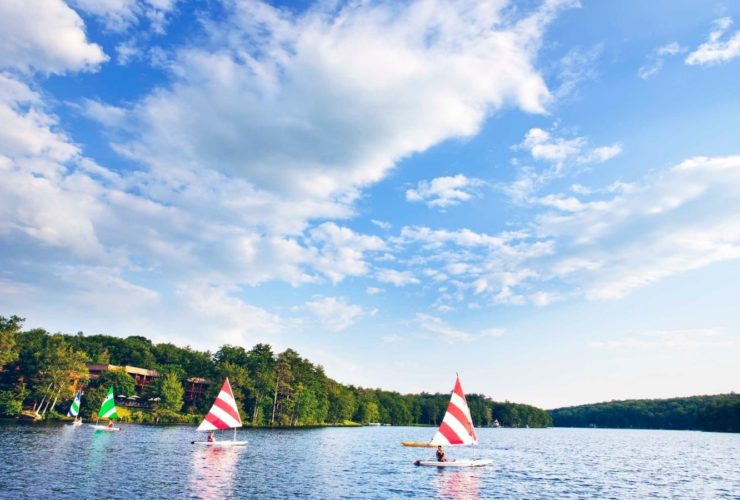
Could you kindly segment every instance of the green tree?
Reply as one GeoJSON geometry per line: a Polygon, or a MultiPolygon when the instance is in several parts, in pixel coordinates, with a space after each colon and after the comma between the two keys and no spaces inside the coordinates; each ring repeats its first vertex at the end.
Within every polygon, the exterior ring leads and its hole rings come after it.
{"type": "Polygon", "coordinates": [[[147,389],[148,394],[155,397],[159,397],[161,400],[158,406],[165,409],[177,412],[182,408],[183,404],[184,389],[177,374],[173,372],[164,373],[164,374],[156,379],[147,389]]]}
{"type": "Polygon", "coordinates": [[[16,341],[17,334],[21,331],[22,325],[25,319],[14,315],[9,318],[0,316],[0,368],[2,368],[7,364],[11,363],[17,360],[19,356],[19,350],[16,341]]]}
{"type": "Polygon", "coordinates": [[[102,373],[98,379],[94,382],[93,386],[107,389],[112,386],[116,395],[116,396],[121,395],[130,396],[135,394],[135,381],[130,375],[125,372],[123,368],[119,368],[117,369],[109,370],[102,373]]]}

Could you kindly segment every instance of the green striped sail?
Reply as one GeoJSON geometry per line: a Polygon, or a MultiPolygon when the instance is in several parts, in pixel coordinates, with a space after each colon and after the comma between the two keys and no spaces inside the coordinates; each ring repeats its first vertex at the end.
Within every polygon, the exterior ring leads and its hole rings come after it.
{"type": "Polygon", "coordinates": [[[80,405],[80,392],[77,392],[73,401],[70,407],[67,415],[73,417],[77,417],[79,413],[80,405]]]}
{"type": "Polygon", "coordinates": [[[114,390],[111,386],[105,398],[102,403],[98,416],[102,418],[114,419],[119,417],[116,411],[114,396],[114,390]]]}

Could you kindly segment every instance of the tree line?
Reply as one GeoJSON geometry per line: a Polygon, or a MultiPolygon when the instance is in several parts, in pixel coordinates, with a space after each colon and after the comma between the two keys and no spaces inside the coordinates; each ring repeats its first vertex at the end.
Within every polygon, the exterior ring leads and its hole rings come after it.
{"type": "MultiPolygon", "coordinates": [[[[189,415],[194,418],[206,412],[219,390],[222,379],[229,377],[244,423],[259,426],[292,426],[375,422],[394,425],[439,425],[449,403],[449,394],[408,394],[341,384],[326,375],[322,366],[314,364],[291,349],[276,354],[269,345],[260,343],[248,350],[240,346],[224,345],[214,353],[166,343],[155,344],[141,335],[122,338],[105,335],[95,335],[50,333],[43,329],[22,330],[24,318],[0,316],[0,416],[13,416],[25,409],[41,414],[55,415],[67,411],[75,390],[84,388],[83,417],[96,411],[110,385],[114,386],[117,394],[134,394],[134,380],[124,372],[106,371],[98,380],[90,381],[86,362],[103,363],[157,370],[162,376],[147,388],[145,396],[158,399],[157,419],[180,421],[189,415]],[[208,391],[195,405],[185,405],[183,383],[188,377],[201,377],[212,381],[208,391]]],[[[530,405],[494,401],[482,395],[470,394],[467,398],[475,426],[489,426],[495,419],[504,427],[546,427],[552,424],[550,414],[530,405]]]]}
{"type": "Polygon", "coordinates": [[[554,427],[590,427],[695,430],[726,432],[740,432],[740,394],[731,393],[711,396],[700,396],[666,399],[650,399],[617,401],[555,409],[550,411],[554,427]]]}

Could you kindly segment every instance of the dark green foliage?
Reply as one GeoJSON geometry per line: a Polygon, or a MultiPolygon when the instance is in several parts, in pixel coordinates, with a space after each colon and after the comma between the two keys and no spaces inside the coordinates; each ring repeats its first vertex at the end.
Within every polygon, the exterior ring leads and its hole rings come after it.
{"type": "Polygon", "coordinates": [[[723,395],[650,400],[636,400],[616,401],[556,409],[550,411],[555,427],[588,427],[662,429],[740,432],[740,395],[732,393],[723,395]]]}
{"type": "MultiPolygon", "coordinates": [[[[40,383],[44,363],[48,363],[48,353],[61,353],[57,357],[83,356],[93,362],[158,370],[163,375],[147,388],[146,397],[158,397],[162,399],[154,411],[136,411],[130,419],[143,422],[190,422],[209,409],[225,378],[229,377],[244,424],[292,426],[345,423],[351,420],[364,423],[373,422],[396,425],[439,425],[449,402],[450,393],[407,395],[394,392],[343,385],[327,377],[322,366],[314,364],[290,349],[276,355],[268,344],[257,344],[251,350],[226,344],[213,354],[175,346],[169,343],[155,344],[142,336],[131,336],[125,339],[104,335],[50,335],[44,330],[20,331],[20,318],[0,318],[0,325],[16,325],[14,336],[17,357],[0,376],[0,390],[10,391],[0,394],[0,405],[12,414],[21,402],[29,409],[40,400],[45,388],[40,383]],[[183,407],[183,381],[189,377],[200,377],[213,381],[208,391],[196,406],[183,407]],[[30,390],[22,393],[13,390],[19,380],[30,382],[30,390]]],[[[495,402],[483,396],[472,394],[467,397],[475,426],[489,425],[495,417],[504,426],[543,427],[551,425],[549,415],[542,410],[526,405],[495,402]]],[[[116,395],[134,395],[134,380],[123,371],[107,371],[83,388],[82,416],[88,417],[96,413],[109,387],[113,385],[116,395]]],[[[68,392],[56,410],[67,410],[71,396],[68,392]]],[[[77,381],[83,386],[87,381],[85,372],[77,381]]]]}

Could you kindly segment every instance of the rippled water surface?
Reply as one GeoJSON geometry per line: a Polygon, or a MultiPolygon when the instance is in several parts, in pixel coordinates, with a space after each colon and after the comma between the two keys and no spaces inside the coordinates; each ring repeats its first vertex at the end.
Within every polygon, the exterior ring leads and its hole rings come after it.
{"type": "MultiPolygon", "coordinates": [[[[740,435],[673,431],[574,429],[479,429],[478,457],[493,459],[492,467],[454,470],[413,466],[413,460],[430,456],[430,450],[400,447],[400,440],[427,440],[434,432],[429,428],[379,427],[290,430],[240,430],[239,437],[250,441],[247,449],[200,449],[189,442],[200,437],[190,427],[157,427],[125,425],[119,433],[95,432],[87,426],[76,428],[66,425],[20,425],[0,422],[0,496],[4,498],[100,498],[165,497],[216,498],[233,497],[390,498],[394,497],[481,498],[505,497],[512,498],[574,497],[625,498],[667,497],[676,498],[740,498],[740,435]]],[[[449,457],[471,457],[472,449],[448,449],[449,457]]]]}

